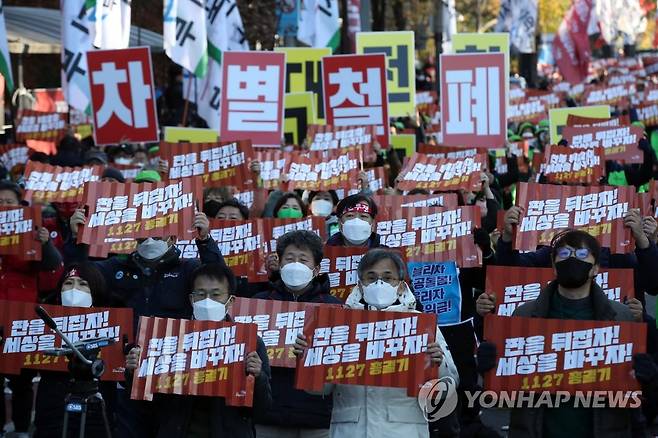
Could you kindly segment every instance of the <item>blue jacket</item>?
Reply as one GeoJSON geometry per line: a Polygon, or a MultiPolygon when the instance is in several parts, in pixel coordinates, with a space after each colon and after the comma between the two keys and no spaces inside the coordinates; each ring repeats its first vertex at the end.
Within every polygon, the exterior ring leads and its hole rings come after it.
{"type": "MultiPolygon", "coordinates": [[[[311,395],[304,391],[295,389],[294,384],[295,369],[272,367],[271,385],[273,402],[272,406],[263,418],[259,419],[258,423],[283,427],[320,429],[330,427],[332,404],[332,396],[311,395]]],[[[270,284],[270,290],[256,294],[252,297],[258,299],[334,304],[342,304],[340,300],[329,293],[329,282],[326,274],[322,274],[313,280],[313,288],[297,298],[285,288],[283,282],[279,279],[270,284]]]]}
{"type": "MultiPolygon", "coordinates": [[[[634,253],[624,254],[611,254],[609,248],[602,248],[599,262],[601,267],[610,268],[629,268],[634,270],[635,296],[644,303],[644,292],[653,295],[658,294],[658,247],[651,242],[649,247],[645,249],[636,248],[634,253]]],[[[531,267],[548,267],[552,266],[551,257],[551,248],[547,246],[539,247],[535,252],[521,253],[512,249],[512,244],[499,239],[497,244],[496,265],[531,267]]]]}

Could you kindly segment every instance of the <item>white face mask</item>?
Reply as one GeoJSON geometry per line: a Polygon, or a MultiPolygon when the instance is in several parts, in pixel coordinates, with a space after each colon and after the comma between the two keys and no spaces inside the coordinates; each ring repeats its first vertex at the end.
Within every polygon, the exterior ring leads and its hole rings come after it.
{"type": "Polygon", "coordinates": [[[287,287],[292,290],[300,290],[305,288],[313,279],[313,270],[304,264],[297,262],[285,264],[281,269],[280,273],[282,280],[287,287]]]}
{"type": "Polygon", "coordinates": [[[390,306],[398,299],[398,295],[397,288],[379,279],[379,280],[366,286],[362,286],[364,301],[371,306],[381,310],[390,306]]]}
{"type": "Polygon", "coordinates": [[[345,238],[351,243],[356,244],[361,244],[367,240],[370,236],[372,231],[371,224],[366,221],[359,218],[354,218],[346,221],[342,224],[342,233],[345,238]]]}
{"type": "Polygon", "coordinates": [[[61,292],[61,298],[62,306],[69,307],[83,307],[88,308],[92,306],[92,297],[90,293],[83,291],[74,288],[61,292]]]}
{"type": "Polygon", "coordinates": [[[124,165],[131,165],[133,160],[130,158],[119,157],[114,160],[115,164],[124,165]]]}
{"type": "Polygon", "coordinates": [[[168,249],[168,243],[164,240],[156,240],[152,238],[148,238],[137,246],[137,252],[143,259],[151,261],[156,260],[162,257],[166,253],[168,249]]]}
{"type": "Polygon", "coordinates": [[[312,200],[311,206],[311,210],[314,216],[324,217],[328,217],[332,213],[333,209],[333,203],[327,200],[322,199],[312,200]]]}
{"type": "Polygon", "coordinates": [[[195,320],[206,321],[214,321],[216,322],[224,320],[226,313],[226,306],[224,303],[218,302],[209,298],[204,299],[193,303],[193,315],[195,320]]]}

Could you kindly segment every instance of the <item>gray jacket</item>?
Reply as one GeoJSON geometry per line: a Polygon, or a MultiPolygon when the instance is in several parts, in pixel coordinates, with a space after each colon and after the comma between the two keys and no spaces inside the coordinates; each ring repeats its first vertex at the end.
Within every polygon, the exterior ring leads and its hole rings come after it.
{"type": "MultiPolygon", "coordinates": [[[[593,423],[594,427],[593,436],[600,438],[632,437],[632,409],[622,409],[602,408],[593,410],[593,423]]],[[[511,438],[518,437],[539,438],[543,437],[543,428],[544,408],[520,408],[511,410],[509,435],[511,438]]],[[[592,282],[591,293],[595,320],[608,321],[633,321],[632,312],[623,304],[609,300],[604,292],[596,283],[592,282]]],[[[550,308],[551,296],[557,292],[557,284],[554,280],[540,294],[536,300],[521,305],[514,311],[513,316],[541,318],[548,318],[550,308]]]]}

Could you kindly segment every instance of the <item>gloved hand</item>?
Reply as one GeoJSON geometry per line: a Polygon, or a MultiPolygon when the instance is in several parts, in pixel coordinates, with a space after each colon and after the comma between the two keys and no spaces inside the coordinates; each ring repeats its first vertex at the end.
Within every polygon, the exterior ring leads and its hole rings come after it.
{"type": "Polygon", "coordinates": [[[643,353],[640,353],[633,355],[633,370],[634,370],[636,379],[643,384],[651,384],[658,376],[658,366],[654,360],[649,354],[643,353]]]}
{"type": "Polygon", "coordinates": [[[480,343],[480,344],[477,350],[476,363],[477,361],[477,372],[481,374],[487,372],[496,367],[496,346],[493,342],[484,341],[480,343]]]}

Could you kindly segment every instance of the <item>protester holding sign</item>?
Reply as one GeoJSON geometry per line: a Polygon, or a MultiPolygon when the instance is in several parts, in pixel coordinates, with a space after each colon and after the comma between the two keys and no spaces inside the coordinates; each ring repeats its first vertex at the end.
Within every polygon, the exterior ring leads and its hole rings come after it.
{"type": "Polygon", "coordinates": [[[348,196],[339,202],[336,208],[336,213],[339,218],[340,227],[340,231],[334,234],[327,242],[327,246],[362,246],[372,248],[380,246],[380,236],[375,232],[376,228],[376,224],[377,206],[371,198],[361,194],[357,194],[348,196]]]}
{"type": "MultiPolygon", "coordinates": [[[[321,239],[311,231],[300,230],[286,233],[277,239],[277,253],[280,265],[280,277],[272,282],[269,291],[256,294],[253,298],[270,300],[333,304],[341,304],[340,300],[331,295],[329,289],[329,280],[326,274],[319,274],[319,267],[323,257],[323,244],[321,239]]],[[[332,397],[315,396],[294,388],[294,369],[286,368],[272,368],[272,382],[273,406],[265,416],[257,424],[257,437],[274,438],[290,436],[315,437],[320,438],[329,436],[329,421],[331,417],[332,397]]]]}
{"type": "MultiPolygon", "coordinates": [[[[406,390],[402,388],[372,387],[359,385],[325,384],[324,394],[334,393],[334,406],[331,419],[331,437],[369,437],[374,436],[382,438],[406,436],[411,437],[429,437],[429,429],[425,418],[415,397],[409,397],[406,390]]],[[[384,249],[372,249],[361,258],[358,270],[359,283],[352,291],[346,302],[346,306],[351,309],[376,310],[386,312],[416,312],[416,299],[404,280],[406,276],[406,269],[403,260],[396,252],[384,249]]],[[[426,351],[433,366],[439,367],[439,376],[453,378],[455,383],[459,381],[458,373],[442,334],[437,327],[435,340],[427,345],[426,351]]],[[[295,344],[296,354],[301,355],[308,346],[305,336],[300,333],[295,344]]]]}

